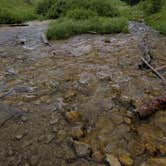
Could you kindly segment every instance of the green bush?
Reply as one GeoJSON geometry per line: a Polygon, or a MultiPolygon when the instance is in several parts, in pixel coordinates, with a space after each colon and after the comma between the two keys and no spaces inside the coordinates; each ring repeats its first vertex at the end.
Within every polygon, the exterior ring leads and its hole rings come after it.
{"type": "Polygon", "coordinates": [[[76,8],[76,9],[69,10],[66,15],[66,16],[70,18],[76,19],[80,20],[78,19],[88,19],[88,18],[97,16],[97,13],[89,9],[80,8],[76,8]]]}
{"type": "Polygon", "coordinates": [[[146,14],[153,14],[159,12],[159,11],[162,7],[162,0],[145,0],[143,4],[143,10],[144,10],[146,14]]]}
{"type": "Polygon", "coordinates": [[[47,32],[47,35],[48,39],[63,39],[68,38],[74,35],[89,33],[93,31],[99,34],[108,34],[113,33],[128,32],[128,20],[124,18],[112,18],[100,17],[96,17],[94,18],[87,19],[85,20],[81,20],[69,19],[65,18],[54,22],[50,24],[50,26],[47,32]]]}
{"type": "Polygon", "coordinates": [[[111,17],[119,15],[118,14],[118,10],[112,4],[112,0],[74,0],[44,0],[38,4],[37,8],[37,12],[47,17],[48,18],[58,18],[63,15],[63,16],[66,15],[67,11],[72,10],[74,10],[80,8],[80,7],[85,9],[90,10],[96,13],[100,16],[107,16],[111,17]]]}

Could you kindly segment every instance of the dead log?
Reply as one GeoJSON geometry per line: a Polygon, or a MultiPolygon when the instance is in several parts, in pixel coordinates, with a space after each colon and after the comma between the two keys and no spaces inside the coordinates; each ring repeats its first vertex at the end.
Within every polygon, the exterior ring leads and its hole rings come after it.
{"type": "Polygon", "coordinates": [[[140,119],[142,119],[146,118],[150,116],[156,112],[160,110],[166,110],[166,94],[164,94],[164,95],[154,99],[154,100],[151,101],[141,107],[136,110],[136,113],[140,119]]]}

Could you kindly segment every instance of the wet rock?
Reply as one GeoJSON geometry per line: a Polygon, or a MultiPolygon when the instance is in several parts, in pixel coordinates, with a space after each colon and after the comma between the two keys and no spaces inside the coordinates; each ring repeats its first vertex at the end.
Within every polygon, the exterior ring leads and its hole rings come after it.
{"type": "Polygon", "coordinates": [[[81,114],[77,111],[69,111],[71,112],[67,112],[66,115],[66,119],[70,122],[79,122],[81,119],[81,114]]]}
{"type": "Polygon", "coordinates": [[[101,72],[97,72],[96,77],[97,75],[97,78],[101,79],[99,80],[104,80],[111,81],[112,80],[112,76],[111,73],[104,71],[99,71],[101,72]]]}
{"type": "Polygon", "coordinates": [[[59,130],[57,133],[57,141],[63,141],[66,137],[66,131],[64,130],[59,130]]]}
{"type": "Polygon", "coordinates": [[[13,118],[17,118],[21,116],[22,115],[20,110],[15,107],[10,106],[2,104],[0,104],[0,126],[4,125],[6,121],[7,122],[9,119],[13,118]]]}
{"type": "Polygon", "coordinates": [[[31,155],[30,161],[30,165],[34,166],[38,165],[39,160],[39,156],[37,155],[33,155],[32,157],[31,155]]]}
{"type": "Polygon", "coordinates": [[[123,123],[123,116],[119,114],[115,113],[112,113],[111,119],[112,117],[112,119],[115,124],[119,124],[123,123]]]}
{"type": "Polygon", "coordinates": [[[45,143],[48,144],[52,142],[55,137],[53,134],[49,134],[46,136],[46,140],[45,143]]]}
{"type": "Polygon", "coordinates": [[[14,155],[14,152],[10,147],[7,153],[8,156],[10,157],[14,155]]]}
{"type": "Polygon", "coordinates": [[[91,74],[84,72],[80,74],[80,78],[79,82],[82,84],[87,84],[88,83],[92,76],[91,74]]]}
{"type": "Polygon", "coordinates": [[[77,127],[72,127],[71,131],[72,129],[72,136],[74,139],[78,139],[84,136],[85,132],[84,134],[83,126],[75,126],[77,127]]]}
{"type": "Polygon", "coordinates": [[[58,122],[58,118],[56,118],[51,120],[50,121],[50,125],[53,125],[57,123],[58,122]]]}
{"type": "Polygon", "coordinates": [[[92,153],[92,157],[94,161],[99,162],[105,161],[104,160],[105,157],[104,154],[99,151],[96,151],[92,153]]]}
{"type": "Polygon", "coordinates": [[[77,93],[75,90],[70,90],[66,92],[64,97],[65,101],[70,102],[71,101],[76,97],[77,93]]]}
{"type": "Polygon", "coordinates": [[[119,156],[119,160],[122,165],[127,166],[132,166],[133,164],[133,159],[127,154],[123,154],[119,156]]]}
{"type": "Polygon", "coordinates": [[[145,162],[140,165],[142,166],[166,166],[166,157],[162,157],[164,158],[161,157],[159,158],[151,158],[149,159],[145,162]]]}
{"type": "Polygon", "coordinates": [[[131,119],[127,117],[126,118],[125,116],[124,121],[126,124],[131,124],[131,119]]]}
{"type": "Polygon", "coordinates": [[[27,120],[28,120],[26,116],[22,116],[21,119],[23,122],[27,122],[27,120]]]}
{"type": "Polygon", "coordinates": [[[16,140],[21,140],[22,139],[24,135],[22,134],[18,134],[20,135],[16,135],[16,140]]]}
{"type": "Polygon", "coordinates": [[[113,155],[111,154],[107,154],[106,156],[106,160],[109,164],[111,166],[121,166],[120,162],[119,162],[118,158],[117,158],[113,155]]]}
{"type": "Polygon", "coordinates": [[[38,142],[42,142],[45,138],[45,136],[44,135],[40,135],[38,138],[38,142]]]}
{"type": "Polygon", "coordinates": [[[90,145],[82,142],[76,141],[74,141],[74,146],[76,153],[79,157],[86,157],[90,156],[91,150],[91,149],[90,145]]]}
{"type": "Polygon", "coordinates": [[[22,39],[18,39],[17,42],[18,45],[24,45],[26,41],[26,39],[24,38],[20,38],[22,39]]]}
{"type": "Polygon", "coordinates": [[[157,148],[159,151],[161,155],[166,155],[166,145],[164,145],[160,144],[157,148]]]}

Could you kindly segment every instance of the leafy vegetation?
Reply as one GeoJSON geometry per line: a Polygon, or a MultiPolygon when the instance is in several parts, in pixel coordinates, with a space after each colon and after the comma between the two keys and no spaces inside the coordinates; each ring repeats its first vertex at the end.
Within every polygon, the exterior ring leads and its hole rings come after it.
{"type": "Polygon", "coordinates": [[[33,6],[29,0],[0,0],[0,22],[1,24],[8,23],[20,23],[26,20],[31,20],[36,18],[35,10],[33,6]]]}
{"type": "Polygon", "coordinates": [[[163,34],[166,35],[166,1],[163,0],[160,7],[161,8],[158,12],[154,13],[151,15],[148,14],[145,18],[145,21],[151,26],[156,29],[163,34]]]}

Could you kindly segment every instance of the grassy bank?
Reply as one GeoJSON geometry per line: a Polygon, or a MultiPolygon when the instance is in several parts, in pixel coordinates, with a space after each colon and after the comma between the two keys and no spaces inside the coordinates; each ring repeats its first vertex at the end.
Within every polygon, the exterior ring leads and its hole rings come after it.
{"type": "Polygon", "coordinates": [[[34,4],[27,0],[0,0],[0,24],[5,24],[20,23],[27,20],[31,20],[37,18],[37,14],[36,16],[35,11],[34,4]]]}
{"type": "Polygon", "coordinates": [[[80,20],[64,18],[58,21],[51,23],[47,33],[48,39],[64,39],[75,35],[89,33],[95,33],[102,34],[117,33],[124,32],[124,33],[128,32],[128,23],[127,19],[118,17],[117,18],[99,17],[94,17],[92,18],[87,19],[83,20],[80,20]]]}
{"type": "Polygon", "coordinates": [[[123,17],[124,13],[129,16],[130,14],[127,12],[129,8],[125,3],[119,0],[94,0],[88,1],[90,0],[42,0],[38,5],[37,10],[38,14],[39,14],[46,18],[57,19],[58,19],[58,21],[52,22],[48,30],[47,35],[49,39],[62,39],[70,37],[75,35],[92,32],[100,34],[127,32],[128,30],[128,19],[123,17]]]}

